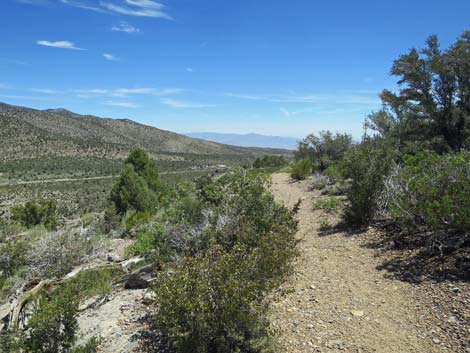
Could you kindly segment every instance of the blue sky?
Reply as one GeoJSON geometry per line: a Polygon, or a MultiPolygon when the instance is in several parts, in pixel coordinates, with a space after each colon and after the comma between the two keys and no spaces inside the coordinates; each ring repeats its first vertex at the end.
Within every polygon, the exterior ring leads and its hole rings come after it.
{"type": "Polygon", "coordinates": [[[178,132],[203,131],[243,133],[248,132],[299,137],[324,129],[349,132],[356,136],[361,134],[364,117],[371,111],[381,108],[377,93],[384,88],[395,88],[395,79],[388,75],[392,60],[412,46],[421,46],[429,34],[438,34],[443,46],[447,46],[463,31],[470,28],[470,0],[323,1],[307,0],[167,0],[163,1],[143,0],[0,0],[0,7],[0,101],[42,109],[62,106],[78,113],[117,118],[128,118],[150,125],[178,132]]]}

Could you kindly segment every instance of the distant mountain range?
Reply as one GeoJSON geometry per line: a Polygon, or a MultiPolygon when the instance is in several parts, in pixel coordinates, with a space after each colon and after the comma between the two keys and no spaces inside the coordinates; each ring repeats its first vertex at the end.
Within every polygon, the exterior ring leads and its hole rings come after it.
{"type": "Polygon", "coordinates": [[[299,139],[291,137],[270,136],[252,133],[248,134],[234,134],[222,133],[202,132],[186,133],[185,135],[187,136],[204,140],[216,142],[229,145],[247,147],[270,148],[277,148],[282,149],[295,150],[299,139]]]}

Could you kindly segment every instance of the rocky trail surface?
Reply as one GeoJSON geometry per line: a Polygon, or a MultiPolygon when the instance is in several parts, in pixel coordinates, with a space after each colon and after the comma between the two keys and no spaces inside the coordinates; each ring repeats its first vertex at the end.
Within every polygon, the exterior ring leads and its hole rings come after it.
{"type": "MultiPolygon", "coordinates": [[[[298,234],[300,255],[295,264],[295,271],[286,285],[282,288],[280,298],[273,303],[273,325],[280,337],[281,343],[289,353],[306,352],[358,352],[411,353],[454,352],[452,348],[438,338],[439,326],[434,330],[425,322],[423,309],[413,294],[415,285],[387,277],[384,272],[376,269],[380,262],[375,250],[365,246],[364,234],[354,235],[338,231],[324,234],[318,230],[320,221],[324,215],[324,211],[313,211],[312,202],[321,196],[319,192],[310,190],[310,181],[292,182],[287,174],[273,174],[272,191],[278,200],[291,207],[300,199],[302,200],[298,214],[299,226],[298,234]]],[[[329,215],[329,219],[333,224],[339,222],[339,217],[329,215]]]]}

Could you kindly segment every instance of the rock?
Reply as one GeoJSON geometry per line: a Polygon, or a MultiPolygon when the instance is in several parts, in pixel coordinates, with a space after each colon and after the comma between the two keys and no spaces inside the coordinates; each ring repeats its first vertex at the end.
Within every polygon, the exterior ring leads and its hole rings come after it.
{"type": "Polygon", "coordinates": [[[450,316],[447,321],[449,323],[454,324],[458,323],[458,321],[456,317],[454,316],[450,316]]]}
{"type": "Polygon", "coordinates": [[[438,338],[434,338],[432,339],[433,343],[438,344],[441,342],[438,338]]]}
{"type": "Polygon", "coordinates": [[[337,349],[342,350],[344,349],[344,345],[342,341],[340,340],[331,340],[327,342],[326,346],[330,349],[337,349]]]}
{"type": "Polygon", "coordinates": [[[143,296],[142,301],[143,304],[146,305],[150,305],[154,302],[155,298],[154,292],[146,291],[143,296]]]}
{"type": "Polygon", "coordinates": [[[148,288],[149,284],[153,281],[152,274],[153,267],[150,264],[129,274],[123,277],[125,284],[125,289],[143,289],[148,288]]]}
{"type": "Polygon", "coordinates": [[[364,312],[360,310],[351,310],[351,315],[356,317],[360,317],[364,316],[364,312]]]}

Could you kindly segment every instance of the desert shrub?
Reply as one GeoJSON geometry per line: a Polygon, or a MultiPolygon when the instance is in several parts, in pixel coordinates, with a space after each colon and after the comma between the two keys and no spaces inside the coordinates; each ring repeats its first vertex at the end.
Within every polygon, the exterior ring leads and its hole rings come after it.
{"type": "Polygon", "coordinates": [[[207,176],[204,176],[196,179],[195,183],[196,189],[200,199],[204,202],[211,205],[219,205],[223,197],[222,190],[222,185],[211,178],[207,176]]]}
{"type": "Polygon", "coordinates": [[[203,202],[194,195],[192,196],[187,196],[181,199],[176,205],[178,213],[179,218],[181,223],[196,224],[201,222],[203,218],[203,202]]]}
{"type": "Polygon", "coordinates": [[[321,217],[319,220],[319,231],[324,232],[326,232],[332,229],[333,227],[333,226],[330,221],[326,218],[325,217],[321,217]]]}
{"type": "Polygon", "coordinates": [[[268,192],[269,180],[266,175],[249,173],[245,170],[239,170],[221,178],[217,183],[223,191],[219,205],[209,210],[211,222],[199,234],[196,240],[205,239],[202,246],[194,246],[194,237],[190,242],[189,250],[185,253],[181,260],[164,266],[154,283],[155,299],[155,321],[159,330],[175,342],[179,352],[213,352],[217,353],[242,352],[267,352],[271,348],[268,322],[266,316],[266,294],[279,285],[291,268],[291,261],[296,253],[296,243],[295,236],[296,224],[291,211],[275,203],[273,196],[268,192]]]}
{"type": "Polygon", "coordinates": [[[309,159],[305,159],[297,162],[292,165],[290,174],[293,179],[298,180],[303,180],[307,178],[312,172],[312,164],[310,160],[309,159]]]}
{"type": "Polygon", "coordinates": [[[78,311],[79,299],[76,289],[71,286],[66,286],[50,296],[41,295],[31,317],[28,322],[28,334],[24,336],[24,345],[27,352],[50,353],[58,353],[67,352],[73,345],[76,339],[76,331],[78,328],[78,323],[76,317],[78,311]]]}
{"type": "Polygon", "coordinates": [[[161,185],[158,173],[158,169],[156,163],[150,159],[147,153],[140,149],[134,149],[129,155],[125,162],[123,171],[116,182],[111,191],[110,199],[119,214],[121,215],[130,210],[134,210],[140,212],[155,212],[161,185]]]}
{"type": "Polygon", "coordinates": [[[309,159],[313,164],[314,169],[322,172],[330,166],[341,161],[346,153],[352,146],[352,135],[338,133],[334,134],[329,131],[321,131],[318,135],[312,134],[309,135],[304,139],[298,143],[298,148],[295,153],[296,160],[309,159]]]}
{"type": "Polygon", "coordinates": [[[135,227],[146,223],[150,221],[152,216],[151,213],[147,212],[135,212],[131,211],[126,214],[125,221],[125,227],[127,232],[129,232],[135,227]]]}
{"type": "Polygon", "coordinates": [[[47,228],[51,230],[56,228],[58,223],[57,216],[57,202],[53,200],[46,200],[39,203],[39,204],[34,201],[29,201],[22,205],[17,206],[12,209],[12,219],[29,228],[37,225],[42,224],[47,228]]]}
{"type": "Polygon", "coordinates": [[[286,158],[282,156],[271,155],[267,155],[262,157],[258,157],[253,164],[253,167],[257,169],[262,168],[278,168],[282,167],[287,164],[287,162],[286,158]]]}
{"type": "Polygon", "coordinates": [[[171,272],[162,272],[157,279],[155,288],[157,311],[155,318],[158,328],[165,334],[174,339],[180,352],[265,352],[269,347],[268,323],[266,319],[266,304],[263,299],[264,295],[278,284],[287,270],[292,253],[278,248],[273,252],[269,248],[273,245],[266,245],[254,251],[240,248],[227,254],[222,248],[215,248],[201,256],[187,259],[171,272]],[[284,256],[273,257],[283,251],[284,256]]]}
{"type": "Polygon", "coordinates": [[[341,165],[342,174],[344,179],[351,179],[351,183],[346,192],[349,202],[349,204],[345,211],[346,218],[350,223],[361,225],[365,224],[373,218],[376,207],[377,200],[384,187],[384,180],[389,172],[393,162],[393,154],[389,148],[381,141],[369,140],[365,140],[362,144],[356,147],[346,155],[341,165]]]}
{"type": "Polygon", "coordinates": [[[340,199],[336,197],[325,197],[327,198],[323,198],[316,200],[313,204],[313,209],[316,210],[323,210],[327,212],[334,212],[338,210],[341,207],[342,203],[340,199]]]}
{"type": "Polygon", "coordinates": [[[84,261],[93,255],[96,249],[100,246],[101,240],[101,235],[89,236],[91,237],[84,236],[70,230],[63,230],[65,231],[52,232],[36,240],[32,243],[28,252],[28,263],[32,273],[41,277],[45,276],[49,277],[58,276],[65,274],[84,261]]]}
{"type": "Polygon", "coordinates": [[[73,288],[80,300],[97,295],[102,296],[111,292],[112,290],[113,281],[122,275],[122,270],[118,267],[109,267],[111,268],[94,269],[82,271],[72,278],[67,281],[66,285],[73,288]]]}
{"type": "Polygon", "coordinates": [[[342,176],[340,168],[335,164],[336,165],[331,165],[324,170],[323,173],[324,175],[330,179],[330,183],[337,182],[342,180],[342,176]]]}
{"type": "Polygon", "coordinates": [[[397,177],[400,191],[391,197],[391,213],[396,221],[407,226],[425,226],[433,230],[454,230],[462,232],[470,232],[470,152],[463,152],[440,155],[428,152],[405,157],[405,161],[400,173],[397,177]]]}
{"type": "Polygon", "coordinates": [[[101,226],[102,231],[106,234],[108,234],[113,230],[119,227],[120,223],[120,218],[114,205],[111,205],[105,209],[101,226]]]}
{"type": "Polygon", "coordinates": [[[21,267],[27,264],[28,245],[25,241],[21,240],[17,240],[15,241],[8,241],[4,243],[0,244],[0,272],[2,276],[7,277],[11,276],[21,267]]]}

